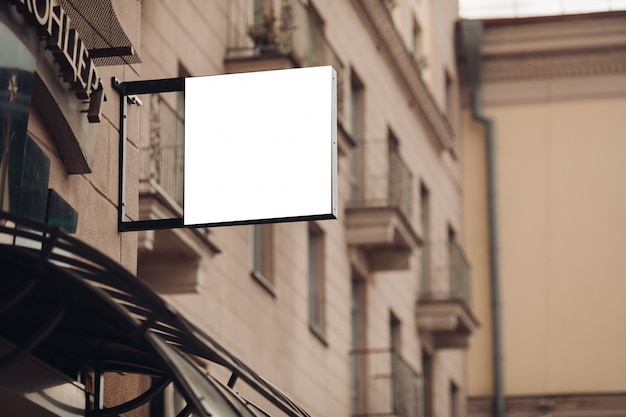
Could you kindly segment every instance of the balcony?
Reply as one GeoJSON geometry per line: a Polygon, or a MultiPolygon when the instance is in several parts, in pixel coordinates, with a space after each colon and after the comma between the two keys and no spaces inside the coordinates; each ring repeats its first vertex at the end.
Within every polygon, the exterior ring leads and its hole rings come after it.
{"type": "Polygon", "coordinates": [[[410,170],[397,151],[387,151],[387,142],[362,142],[358,144],[353,157],[369,168],[366,174],[359,180],[354,181],[350,200],[347,205],[345,213],[346,237],[349,244],[360,252],[361,263],[367,263],[364,267],[371,271],[408,269],[411,253],[421,243],[412,224],[413,200],[413,179],[410,170]]]}
{"type": "Polygon", "coordinates": [[[424,413],[423,388],[422,379],[402,357],[389,348],[379,349],[358,349],[351,352],[352,386],[352,417],[381,417],[385,416],[406,417],[423,417],[424,413]]]}
{"type": "Polygon", "coordinates": [[[419,332],[431,334],[435,348],[467,348],[470,336],[479,325],[472,313],[470,307],[470,268],[462,249],[457,243],[451,241],[438,243],[426,243],[422,248],[422,270],[420,282],[420,290],[417,311],[417,320],[419,332]]]}
{"type": "MultiPolygon", "coordinates": [[[[149,117],[147,123],[147,137],[141,137],[142,145],[139,151],[139,219],[148,220],[183,217],[184,157],[184,114],[178,110],[182,96],[173,94],[152,94],[147,96],[149,117]]],[[[158,292],[166,293],[195,292],[202,284],[199,269],[202,258],[208,248],[210,254],[219,253],[219,249],[213,245],[209,238],[209,229],[172,229],[143,231],[139,232],[138,276],[145,279],[158,292]],[[178,278],[172,281],[173,276],[178,278]]]]}
{"type": "Polygon", "coordinates": [[[225,57],[225,69],[227,73],[233,73],[292,68],[331,65],[337,73],[337,104],[338,120],[342,122],[343,112],[343,64],[325,36],[322,20],[311,6],[299,0],[267,0],[263,2],[249,0],[241,2],[229,2],[229,8],[227,50],[225,57]]]}
{"type": "Polygon", "coordinates": [[[164,200],[169,205],[171,210],[182,213],[183,203],[184,148],[184,114],[168,101],[166,96],[152,93],[149,97],[149,139],[140,149],[140,195],[145,196],[152,195],[164,200]]]}

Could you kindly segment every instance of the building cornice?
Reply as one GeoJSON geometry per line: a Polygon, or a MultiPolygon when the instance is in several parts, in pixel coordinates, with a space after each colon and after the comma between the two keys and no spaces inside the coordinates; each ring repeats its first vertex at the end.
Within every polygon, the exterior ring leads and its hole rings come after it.
{"type": "Polygon", "coordinates": [[[626,73],[626,15],[622,14],[599,14],[579,16],[575,19],[563,19],[533,20],[495,25],[487,25],[482,49],[483,59],[482,78],[484,82],[497,82],[560,79],[621,74],[626,73]]]}
{"type": "Polygon", "coordinates": [[[386,51],[393,67],[406,87],[410,97],[412,106],[417,112],[420,118],[424,120],[436,143],[441,150],[451,149],[454,134],[447,118],[439,109],[434,99],[421,78],[420,71],[412,57],[406,48],[385,6],[381,0],[361,0],[351,2],[363,12],[379,38],[378,41],[379,49],[386,51]]]}
{"type": "Polygon", "coordinates": [[[528,80],[536,80],[579,77],[599,76],[613,74],[626,74],[626,47],[621,50],[599,51],[590,51],[571,53],[559,53],[548,55],[543,54],[535,55],[524,55],[510,56],[487,59],[483,62],[482,82],[510,82],[528,80]]]}
{"type": "MultiPolygon", "coordinates": [[[[553,393],[530,395],[509,395],[506,399],[507,417],[519,417],[531,415],[566,415],[572,417],[601,416],[610,416],[619,415],[626,408],[626,392],[620,392],[608,393],[598,392],[574,393],[553,393]]],[[[492,417],[493,401],[491,396],[477,396],[468,398],[467,417],[492,417]]]]}

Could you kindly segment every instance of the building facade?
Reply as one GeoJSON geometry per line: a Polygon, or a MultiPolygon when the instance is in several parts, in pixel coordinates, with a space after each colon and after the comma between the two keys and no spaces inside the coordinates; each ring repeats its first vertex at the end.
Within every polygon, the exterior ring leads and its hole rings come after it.
{"type": "Polygon", "coordinates": [[[458,12],[456,1],[413,0],[313,1],[290,0],[178,1],[157,0],[101,2],[106,11],[84,1],[0,1],[2,57],[3,113],[6,122],[13,117],[13,103],[21,102],[21,146],[37,149],[21,159],[7,152],[10,134],[3,135],[3,221],[2,261],[11,278],[5,311],[1,308],[0,400],[12,406],[0,415],[129,415],[162,417],[196,415],[375,416],[462,416],[466,414],[466,349],[478,324],[470,304],[470,271],[464,248],[463,197],[460,95],[454,36],[458,12]],[[139,81],[315,66],[331,64],[337,73],[339,219],[333,220],[196,228],[145,226],[176,222],[184,212],[184,90],[175,86],[156,94],[139,81]],[[44,214],[27,212],[35,198],[23,191],[38,178],[44,214]],[[48,290],[30,292],[23,280],[30,274],[48,290]],[[58,303],[60,312],[51,316],[54,323],[38,327],[46,313],[58,303]],[[46,374],[40,388],[29,379],[15,376],[46,374]],[[30,71],[32,88],[22,82],[21,71],[30,71]],[[14,51],[4,44],[22,45],[14,51]]]}
{"type": "Polygon", "coordinates": [[[463,123],[465,243],[474,272],[474,310],[482,325],[469,351],[469,416],[622,415],[626,406],[625,356],[626,330],[620,319],[626,312],[622,299],[626,266],[618,249],[624,245],[623,188],[626,125],[622,116],[626,107],[626,19],[623,11],[580,15],[462,22],[461,34],[465,48],[461,60],[465,73],[463,123]]]}
{"type": "MultiPolygon", "coordinates": [[[[219,1],[202,8],[195,2],[143,1],[142,6],[142,78],[149,79],[256,71],[331,64],[338,73],[339,220],[190,230],[142,232],[139,239],[138,275],[201,326],[214,334],[280,386],[288,386],[299,403],[313,415],[463,415],[465,407],[465,346],[477,323],[468,307],[469,271],[462,249],[461,195],[458,87],[453,34],[458,12],[456,2],[414,1],[383,2],[379,1],[219,1]]],[[[168,120],[181,120],[181,95],[173,94],[143,100],[141,129],[144,153],[139,217],[150,219],[183,213],[181,182],[167,183],[181,168],[162,140],[166,131],[175,139],[178,128],[168,120]]]]}

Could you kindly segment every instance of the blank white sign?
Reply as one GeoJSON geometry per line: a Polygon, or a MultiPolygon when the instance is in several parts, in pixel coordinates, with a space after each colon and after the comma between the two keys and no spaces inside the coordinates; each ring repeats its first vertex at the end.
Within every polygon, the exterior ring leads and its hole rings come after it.
{"type": "Polygon", "coordinates": [[[336,74],[331,66],[185,78],[185,161],[184,184],[184,225],[247,223],[288,219],[337,218],[337,161],[336,74]]]}

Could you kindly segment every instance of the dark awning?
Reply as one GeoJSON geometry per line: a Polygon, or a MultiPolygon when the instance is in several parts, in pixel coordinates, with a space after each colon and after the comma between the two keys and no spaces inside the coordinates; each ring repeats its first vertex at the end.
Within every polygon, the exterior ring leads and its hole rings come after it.
{"type": "Polygon", "coordinates": [[[0,336],[14,348],[0,357],[0,373],[14,371],[10,368],[20,357],[31,355],[72,376],[87,368],[95,372],[131,372],[149,375],[155,381],[149,390],[135,399],[111,408],[103,408],[96,403],[94,410],[86,410],[90,416],[101,417],[120,414],[148,401],[172,381],[188,403],[181,417],[192,412],[197,416],[257,416],[266,414],[232,390],[238,378],[290,417],[309,417],[305,411],[185,318],[137,278],[100,252],[55,227],[45,226],[2,213],[0,220],[0,336]],[[220,382],[197,364],[203,359],[219,364],[228,369],[231,375],[227,384],[220,382]]]}
{"type": "Polygon", "coordinates": [[[134,64],[141,62],[138,54],[121,25],[111,0],[57,0],[58,4],[64,9],[71,20],[73,26],[78,32],[90,51],[91,56],[95,64],[99,66],[134,64]]]}

